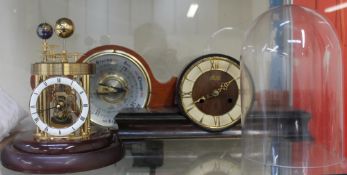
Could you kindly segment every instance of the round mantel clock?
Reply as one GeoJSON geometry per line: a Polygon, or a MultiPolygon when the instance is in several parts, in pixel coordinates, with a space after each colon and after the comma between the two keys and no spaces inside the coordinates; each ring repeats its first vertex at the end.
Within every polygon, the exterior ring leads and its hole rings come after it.
{"type": "Polygon", "coordinates": [[[229,56],[218,54],[208,54],[200,57],[190,63],[184,70],[178,82],[178,105],[185,116],[199,126],[210,131],[220,131],[240,122],[241,116],[240,80],[240,68],[239,61],[229,56]]]}
{"type": "Polygon", "coordinates": [[[159,83],[154,77],[145,59],[135,52],[125,47],[114,45],[106,45],[98,47],[87,52],[80,58],[78,62],[85,63],[92,63],[96,64],[96,74],[91,77],[91,121],[99,125],[109,127],[116,127],[115,117],[121,109],[126,108],[160,107],[172,106],[174,102],[174,93],[176,78],[173,78],[165,84],[159,83]]]}

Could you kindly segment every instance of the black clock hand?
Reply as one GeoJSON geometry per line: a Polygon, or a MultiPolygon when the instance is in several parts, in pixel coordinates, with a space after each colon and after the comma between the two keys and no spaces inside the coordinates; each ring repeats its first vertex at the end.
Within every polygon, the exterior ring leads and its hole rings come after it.
{"type": "Polygon", "coordinates": [[[215,90],[211,93],[206,95],[199,98],[193,102],[193,104],[200,103],[202,103],[206,100],[219,96],[220,92],[219,94],[219,91],[215,90]]]}
{"type": "Polygon", "coordinates": [[[125,88],[121,88],[108,85],[103,83],[99,83],[100,86],[102,86],[114,89],[116,91],[112,93],[121,93],[126,91],[126,89],[125,88]]]}
{"type": "Polygon", "coordinates": [[[54,107],[48,108],[36,111],[38,112],[38,113],[52,109],[59,108],[56,106],[54,107]]]}

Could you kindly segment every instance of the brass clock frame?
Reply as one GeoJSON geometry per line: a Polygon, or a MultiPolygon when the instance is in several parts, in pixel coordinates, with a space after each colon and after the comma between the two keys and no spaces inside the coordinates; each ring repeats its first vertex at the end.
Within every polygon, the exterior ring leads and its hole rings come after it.
{"type": "Polygon", "coordinates": [[[63,76],[74,75],[84,75],[91,74],[95,72],[95,65],[91,64],[83,63],[48,63],[42,62],[44,63],[36,63],[32,65],[32,74],[35,75],[43,75],[48,76],[59,75],[63,76]]]}
{"type": "MultiPolygon", "coordinates": [[[[92,133],[91,134],[90,119],[90,112],[86,117],[85,121],[80,128],[76,129],[76,131],[68,135],[56,136],[51,135],[46,132],[41,130],[37,127],[36,126],[36,131],[34,135],[37,140],[49,140],[62,139],[75,140],[88,139],[92,133]]],[[[84,71],[82,72],[74,72],[77,74],[68,74],[68,77],[73,80],[78,80],[80,81],[80,85],[84,90],[87,95],[89,102],[89,95],[90,91],[89,84],[89,78],[90,74],[93,74],[95,70],[95,64],[94,66],[90,64],[90,65],[87,66],[91,69],[89,69],[88,73],[84,71]]],[[[48,108],[49,99],[49,95],[47,91],[43,90],[38,99],[36,108],[40,111],[42,111],[48,108]]],[[[35,72],[38,74],[34,74],[34,68],[33,69],[33,74],[35,78],[35,87],[36,87],[41,83],[46,80],[53,77],[58,76],[58,74],[53,74],[50,76],[44,74],[40,74],[40,72],[35,72]]],[[[45,112],[43,112],[43,115],[39,115],[39,116],[43,122],[50,126],[49,117],[49,115],[45,112]]]]}
{"type": "MultiPolygon", "coordinates": [[[[74,53],[68,53],[64,45],[63,49],[59,52],[55,52],[55,45],[50,45],[46,42],[48,38],[42,38],[42,34],[38,36],[42,39],[44,39],[42,45],[42,61],[31,65],[31,75],[32,87],[35,88],[39,86],[43,82],[53,77],[65,77],[74,81],[79,84],[86,94],[87,99],[89,104],[90,79],[89,81],[90,75],[95,73],[95,64],[79,63],[69,62],[69,59],[76,59],[78,54],[74,53]]],[[[60,139],[75,140],[88,139],[91,135],[89,105],[88,107],[88,112],[87,116],[84,116],[84,123],[78,128],[72,129],[75,131],[70,134],[57,136],[55,135],[51,135],[45,131],[37,127],[34,135],[37,140],[62,140],[60,139]]],[[[40,120],[49,127],[51,127],[50,117],[51,113],[46,110],[51,108],[50,103],[55,92],[49,89],[43,89],[39,95],[36,104],[32,104],[40,120]]],[[[67,18],[60,18],[56,23],[55,30],[65,32],[63,37],[60,33],[55,33],[61,38],[67,38],[72,35],[74,28],[73,22],[67,18]]],[[[71,89],[72,96],[78,96],[79,94],[71,89]]],[[[80,103],[82,102],[74,101],[71,103],[80,103]]],[[[82,104],[78,105],[82,108],[82,104]]],[[[51,25],[47,24],[45,25],[49,26],[51,25]]]]}
{"type": "MultiPolygon", "coordinates": [[[[52,77],[59,76],[63,76],[68,77],[73,80],[78,80],[85,91],[87,95],[89,101],[89,91],[90,93],[89,84],[89,78],[90,74],[95,74],[95,64],[78,63],[58,62],[45,62],[49,60],[46,60],[43,62],[32,64],[32,74],[34,77],[34,87],[36,87],[42,82],[52,77]]],[[[44,131],[41,131],[37,126],[36,133],[33,135],[39,140],[47,140],[60,139],[77,140],[90,138],[89,137],[91,133],[90,122],[90,114],[88,114],[85,121],[81,127],[77,129],[74,133],[64,136],[52,136],[44,131]],[[80,132],[79,135],[75,133],[80,132]]],[[[47,109],[47,104],[49,103],[47,91],[45,89],[39,97],[37,105],[37,110],[42,110],[47,109]]],[[[48,124],[49,117],[45,111],[41,117],[42,121],[48,124]]],[[[63,60],[67,60],[66,58],[63,60]]]]}

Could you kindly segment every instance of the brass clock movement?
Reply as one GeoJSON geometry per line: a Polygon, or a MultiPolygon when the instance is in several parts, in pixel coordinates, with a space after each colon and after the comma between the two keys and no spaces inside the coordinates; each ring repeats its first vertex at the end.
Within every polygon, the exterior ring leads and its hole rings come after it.
{"type": "MultiPolygon", "coordinates": [[[[29,106],[32,119],[34,123],[37,127],[33,134],[29,133],[18,136],[11,145],[7,146],[1,154],[2,164],[9,169],[34,173],[64,173],[81,171],[98,168],[111,164],[121,159],[123,155],[123,151],[122,146],[118,139],[117,134],[111,133],[108,129],[93,127],[90,120],[90,76],[95,73],[95,64],[89,63],[74,63],[77,58],[78,54],[67,52],[65,47],[59,52],[55,52],[52,47],[46,41],[53,35],[53,27],[47,23],[41,23],[37,29],[37,34],[43,41],[42,61],[32,65],[32,77],[34,88],[29,102],[29,106]]],[[[65,39],[72,35],[74,28],[73,22],[67,18],[61,18],[56,22],[55,31],[58,37],[65,39]]]]}
{"type": "Polygon", "coordinates": [[[192,121],[199,126],[210,131],[220,131],[240,122],[241,116],[240,80],[240,68],[239,61],[231,57],[220,54],[210,54],[199,57],[188,65],[183,72],[178,83],[178,105],[183,113],[192,121]]]}
{"type": "MultiPolygon", "coordinates": [[[[83,82],[82,86],[74,79],[67,78],[62,76],[57,76],[47,79],[41,79],[43,80],[35,89],[31,97],[30,104],[30,110],[32,118],[38,129],[35,136],[39,139],[55,139],[56,136],[63,137],[67,137],[72,139],[77,138],[88,138],[90,135],[89,110],[89,100],[88,95],[89,91],[86,92],[84,89],[89,89],[84,81],[83,82]]],[[[93,67],[89,67],[91,72],[93,67]]],[[[88,68],[88,66],[84,68],[88,68]]]]}

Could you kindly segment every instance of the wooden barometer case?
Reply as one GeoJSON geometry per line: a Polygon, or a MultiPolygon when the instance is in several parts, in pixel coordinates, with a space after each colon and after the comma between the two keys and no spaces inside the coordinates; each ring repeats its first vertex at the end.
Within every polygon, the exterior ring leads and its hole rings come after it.
{"type": "Polygon", "coordinates": [[[34,132],[19,134],[12,143],[6,146],[1,155],[1,161],[4,167],[17,171],[36,173],[68,173],[100,168],[114,163],[121,159],[123,155],[123,148],[116,133],[112,133],[106,128],[98,127],[91,125],[90,110],[90,76],[95,74],[95,64],[89,63],[76,63],[73,61],[77,60],[78,54],[68,53],[64,47],[61,52],[55,52],[52,48],[46,41],[55,32],[58,37],[65,39],[72,35],[74,30],[73,22],[67,18],[61,18],[56,23],[54,28],[47,23],[41,23],[37,29],[37,34],[43,41],[43,58],[41,62],[32,65],[32,78],[33,92],[29,101],[29,107],[32,119],[37,127],[34,132]]]}
{"type": "Polygon", "coordinates": [[[103,45],[95,48],[85,53],[77,62],[80,63],[92,63],[96,65],[96,73],[91,76],[90,84],[91,100],[91,121],[94,123],[104,127],[109,127],[118,129],[115,119],[120,111],[125,108],[153,108],[172,107],[174,104],[174,95],[176,83],[176,77],[172,77],[168,82],[162,83],[156,80],[149,66],[143,57],[131,49],[117,45],[103,45]]]}

